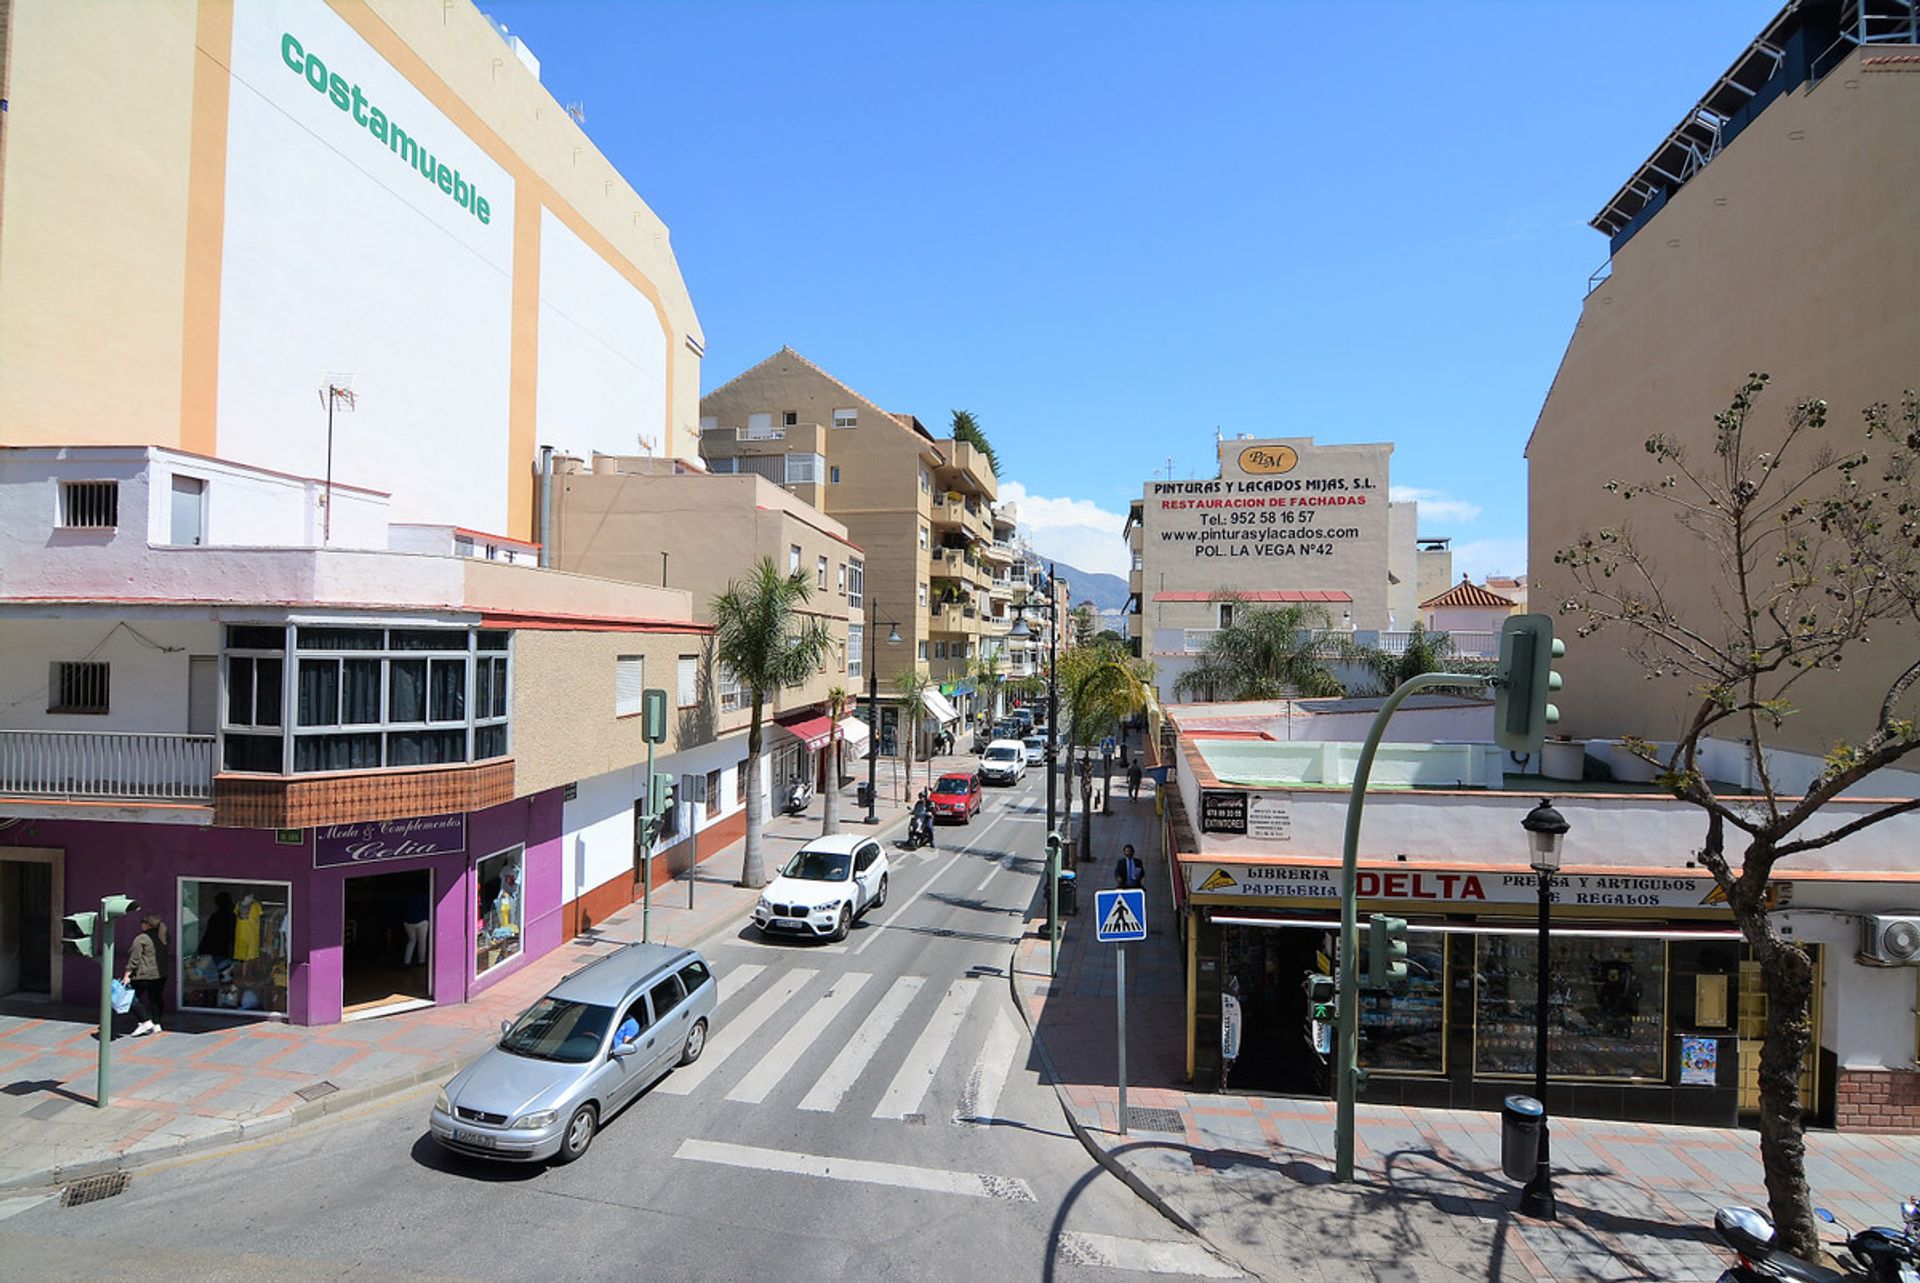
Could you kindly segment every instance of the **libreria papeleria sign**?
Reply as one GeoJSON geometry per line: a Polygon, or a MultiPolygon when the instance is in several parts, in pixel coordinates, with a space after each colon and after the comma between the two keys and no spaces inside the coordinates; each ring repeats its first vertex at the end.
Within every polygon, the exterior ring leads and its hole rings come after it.
{"type": "Polygon", "coordinates": [[[366,97],[357,83],[350,83],[339,74],[330,72],[321,58],[306,51],[298,39],[288,32],[281,39],[281,54],[286,67],[304,78],[315,91],[327,96],[337,109],[351,114],[355,122],[365,128],[369,134],[484,224],[490,224],[491,204],[456,170],[445,165],[366,97]]]}

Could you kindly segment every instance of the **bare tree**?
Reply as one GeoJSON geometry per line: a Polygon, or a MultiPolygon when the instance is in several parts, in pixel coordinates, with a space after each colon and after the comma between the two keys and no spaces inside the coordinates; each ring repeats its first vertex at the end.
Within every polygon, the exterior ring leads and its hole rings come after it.
{"type": "Polygon", "coordinates": [[[1581,638],[1615,627],[1630,634],[1626,652],[1650,677],[1683,679],[1690,685],[1684,729],[1664,758],[1645,740],[1627,740],[1628,749],[1659,767],[1659,786],[1706,812],[1706,836],[1700,858],[1722,889],[1760,970],[1768,1001],[1759,1072],[1762,1158],[1771,1211],[1784,1248],[1812,1260],[1820,1249],[1805,1173],[1800,1073],[1811,1044],[1812,962],[1799,943],[1783,936],[1770,917],[1768,887],[1778,861],[1819,849],[1920,806],[1920,799],[1894,802],[1838,824],[1814,822],[1823,807],[1847,789],[1920,748],[1912,715],[1902,712],[1920,672],[1920,639],[1904,628],[1893,634],[1900,670],[1863,716],[1856,741],[1832,746],[1814,780],[1796,797],[1778,788],[1767,745],[1794,710],[1794,698],[1810,675],[1832,672],[1850,650],[1880,637],[1878,627],[1920,620],[1920,508],[1915,505],[1914,461],[1920,450],[1920,405],[1909,392],[1899,413],[1882,404],[1866,410],[1867,438],[1882,460],[1877,469],[1866,452],[1839,453],[1821,442],[1828,407],[1817,399],[1795,405],[1776,444],[1761,450],[1752,418],[1768,377],[1756,373],[1716,418],[1712,456],[1696,462],[1670,435],[1656,434],[1644,443],[1661,475],[1646,483],[1607,482],[1621,500],[1671,515],[1692,542],[1679,541],[1663,521],[1641,535],[1623,525],[1589,534],[1555,556],[1577,586],[1559,612],[1578,618],[1581,638]],[[1701,766],[1702,741],[1717,730],[1748,740],[1759,777],[1755,796],[1720,797],[1701,766]],[[1710,559],[1716,571],[1712,597],[1681,599],[1662,574],[1659,553],[1710,559]]]}

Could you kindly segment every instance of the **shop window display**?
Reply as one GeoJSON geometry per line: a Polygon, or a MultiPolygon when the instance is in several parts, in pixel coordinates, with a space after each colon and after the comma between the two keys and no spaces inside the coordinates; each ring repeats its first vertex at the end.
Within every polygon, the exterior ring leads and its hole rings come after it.
{"type": "Polygon", "coordinates": [[[289,884],[184,879],[180,880],[180,943],[179,1004],[182,1008],[235,1011],[283,1016],[288,1013],[288,982],[291,929],[291,898],[289,884]]]}
{"type": "Polygon", "coordinates": [[[1442,933],[1416,930],[1408,931],[1408,984],[1398,993],[1362,991],[1359,1036],[1359,1063],[1366,1068],[1389,1072],[1442,1074],[1445,1070],[1446,964],[1446,937],[1442,933]]]}
{"type": "MultiPolygon", "coordinates": [[[[1632,938],[1560,938],[1550,941],[1548,1032],[1551,1040],[1551,1073],[1555,1079],[1661,1079],[1665,1077],[1666,949],[1664,941],[1632,938]]],[[[1531,935],[1482,935],[1477,938],[1475,1073],[1486,1075],[1524,1075],[1534,1072],[1536,1036],[1537,942],[1531,935]]]]}
{"type": "Polygon", "coordinates": [[[476,974],[483,974],[518,955],[522,947],[524,895],[524,848],[517,847],[483,858],[477,866],[476,974]]]}

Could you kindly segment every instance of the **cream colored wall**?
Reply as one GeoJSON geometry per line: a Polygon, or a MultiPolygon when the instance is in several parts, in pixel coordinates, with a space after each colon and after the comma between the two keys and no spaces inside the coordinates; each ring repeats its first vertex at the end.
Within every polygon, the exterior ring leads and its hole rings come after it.
{"type": "MultiPolygon", "coordinates": [[[[665,689],[674,702],[679,655],[704,653],[705,638],[699,635],[520,629],[514,635],[511,720],[516,794],[524,796],[644,761],[646,753],[639,715],[615,716],[616,659],[625,655],[644,655],[644,684],[665,689]]],[[[711,740],[711,729],[675,712],[669,715],[668,740],[654,750],[661,756],[711,740]]]]}
{"type": "Polygon", "coordinates": [[[196,4],[188,0],[105,6],[50,0],[13,0],[9,7],[10,73],[4,172],[0,183],[0,443],[175,443],[179,435],[189,146],[191,141],[196,4]]]}
{"type": "MultiPolygon", "coordinates": [[[[1589,295],[1529,445],[1529,572],[1535,609],[1552,611],[1573,589],[1552,558],[1582,534],[1631,517],[1654,553],[1668,592],[1699,623],[1708,624],[1718,576],[1700,544],[1643,501],[1629,508],[1602,488],[1606,479],[1648,480],[1654,468],[1641,443],[1655,430],[1675,434],[1700,458],[1710,451],[1714,422],[1749,371],[1770,371],[1774,381],[1755,419],[1760,449],[1799,398],[1825,397],[1831,408],[1828,444],[1841,451],[1861,444],[1861,408],[1920,386],[1920,240],[1919,76],[1906,69],[1868,70],[1857,51],[1822,82],[1778,99],[1682,189],[1615,255],[1611,277],[1589,295]]],[[[1648,681],[1622,650],[1630,635],[1616,629],[1587,640],[1569,636],[1560,730],[1568,734],[1671,736],[1690,705],[1684,682],[1648,681]]],[[[1920,651],[1920,635],[1910,628],[1878,630],[1872,647],[1855,647],[1842,671],[1802,682],[1793,700],[1799,709],[1772,742],[1812,753],[1864,732],[1892,676],[1920,651]]],[[[1883,47],[1867,57],[1903,52],[1883,47]]]]}

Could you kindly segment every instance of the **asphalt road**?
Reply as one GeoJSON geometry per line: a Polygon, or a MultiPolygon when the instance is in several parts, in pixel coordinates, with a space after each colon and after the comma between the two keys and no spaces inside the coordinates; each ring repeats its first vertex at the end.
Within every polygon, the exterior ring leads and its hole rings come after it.
{"type": "Polygon", "coordinates": [[[749,927],[704,942],[722,987],[716,1030],[700,1063],[674,1072],[605,1125],[586,1157],[566,1168],[493,1165],[444,1153],[425,1133],[429,1088],[276,1137],[137,1171],[123,1195],[71,1209],[44,1194],[0,1202],[0,1277],[26,1280],[119,1272],[144,1278],[251,1279],[434,1277],[485,1279],[981,1279],[1094,1280],[1238,1276],[1096,1165],[1068,1130],[1009,993],[1006,967],[1041,871],[1044,780],[1036,771],[1020,787],[990,790],[985,812],[966,827],[943,825],[932,852],[892,849],[890,897],[837,946],[762,939],[749,927]]]}

